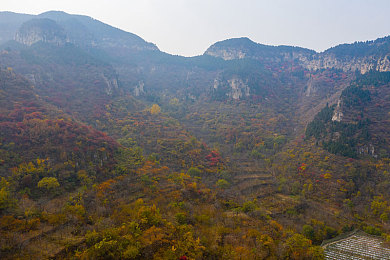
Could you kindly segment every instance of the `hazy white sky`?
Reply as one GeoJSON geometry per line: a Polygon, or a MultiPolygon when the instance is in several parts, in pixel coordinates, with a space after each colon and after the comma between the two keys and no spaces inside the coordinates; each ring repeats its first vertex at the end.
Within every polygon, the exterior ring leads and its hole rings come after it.
{"type": "Polygon", "coordinates": [[[369,40],[390,35],[390,0],[33,0],[1,0],[0,10],[23,13],[36,14],[51,10],[59,10],[74,14],[80,14],[87,15],[111,25],[136,34],[148,41],[154,43],[163,51],[173,54],[192,56],[202,54],[212,43],[229,38],[246,36],[259,43],[275,45],[295,45],[321,51],[338,44],[369,40]]]}

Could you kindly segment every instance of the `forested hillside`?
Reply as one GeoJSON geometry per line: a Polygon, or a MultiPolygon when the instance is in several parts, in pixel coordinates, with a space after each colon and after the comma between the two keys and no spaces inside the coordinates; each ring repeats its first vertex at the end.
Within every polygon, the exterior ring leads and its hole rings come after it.
{"type": "Polygon", "coordinates": [[[122,31],[89,17],[54,11],[35,16],[0,12],[0,256],[5,259],[26,258],[49,259],[83,258],[88,259],[325,259],[321,242],[354,229],[360,229],[389,241],[390,186],[390,79],[388,37],[369,42],[337,46],[321,53],[293,46],[269,46],[255,43],[247,38],[231,39],[213,44],[203,55],[189,58],[163,53],[154,45],[133,34],[122,31]]]}

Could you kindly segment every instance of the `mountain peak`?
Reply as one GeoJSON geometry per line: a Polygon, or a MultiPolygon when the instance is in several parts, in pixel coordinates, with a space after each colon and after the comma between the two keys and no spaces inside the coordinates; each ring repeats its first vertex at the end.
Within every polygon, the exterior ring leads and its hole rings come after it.
{"type": "Polygon", "coordinates": [[[64,20],[69,19],[73,16],[72,15],[62,11],[58,11],[52,10],[50,11],[44,12],[38,15],[38,17],[47,18],[54,20],[58,22],[58,20],[64,20]]]}
{"type": "Polygon", "coordinates": [[[247,37],[239,37],[237,38],[232,38],[220,41],[214,44],[215,45],[221,45],[234,47],[235,46],[256,45],[259,43],[256,43],[249,38],[247,37]]]}
{"type": "Polygon", "coordinates": [[[42,12],[44,13],[39,14],[40,16],[49,15],[58,15],[56,16],[61,15],[67,16],[71,15],[63,11],[49,10],[51,11],[42,12]]]}
{"type": "Polygon", "coordinates": [[[289,46],[274,46],[257,43],[253,41],[247,37],[243,37],[239,38],[234,38],[221,41],[216,43],[211,46],[206,50],[205,55],[223,58],[225,60],[240,59],[245,58],[264,59],[268,59],[277,56],[284,56],[287,54],[298,54],[311,55],[315,53],[315,51],[299,47],[289,46]]]}
{"type": "Polygon", "coordinates": [[[101,47],[124,47],[137,50],[159,50],[154,44],[146,42],[144,39],[132,33],[124,31],[120,29],[104,23],[88,16],[71,14],[61,11],[49,11],[38,15],[38,17],[47,18],[54,20],[65,29],[71,42],[81,45],[98,45],[101,47]]]}
{"type": "Polygon", "coordinates": [[[247,37],[243,37],[239,38],[233,38],[217,42],[208,48],[204,54],[206,55],[218,57],[225,59],[223,60],[241,59],[247,56],[251,49],[255,48],[258,44],[254,42],[247,37]]]}

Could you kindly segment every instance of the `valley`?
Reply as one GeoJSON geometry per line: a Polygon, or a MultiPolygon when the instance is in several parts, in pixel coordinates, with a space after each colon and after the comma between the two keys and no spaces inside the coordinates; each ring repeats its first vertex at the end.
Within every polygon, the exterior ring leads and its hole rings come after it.
{"type": "Polygon", "coordinates": [[[339,45],[320,53],[300,47],[262,45],[245,38],[229,39],[213,44],[201,56],[181,57],[162,52],[154,45],[133,34],[118,29],[89,17],[53,11],[37,15],[0,12],[0,258],[67,259],[72,258],[95,259],[327,259],[320,243],[356,229],[380,238],[387,243],[390,239],[390,196],[388,192],[390,180],[390,38],[339,45]]]}

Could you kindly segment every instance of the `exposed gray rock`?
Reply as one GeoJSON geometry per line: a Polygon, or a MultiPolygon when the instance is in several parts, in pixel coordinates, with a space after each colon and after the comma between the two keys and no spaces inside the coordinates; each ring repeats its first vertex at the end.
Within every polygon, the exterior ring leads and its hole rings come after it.
{"type": "Polygon", "coordinates": [[[105,89],[106,94],[108,95],[112,95],[114,90],[117,89],[118,89],[118,83],[116,78],[110,78],[106,77],[103,73],[102,76],[106,83],[107,87],[105,89]]]}
{"type": "Polygon", "coordinates": [[[343,115],[342,109],[341,106],[341,99],[339,99],[337,103],[337,105],[334,111],[334,113],[332,117],[332,121],[341,122],[343,115]]]}
{"type": "Polygon", "coordinates": [[[145,93],[144,90],[144,83],[143,81],[139,81],[137,85],[134,88],[133,92],[134,96],[139,97],[137,96],[141,96],[140,95],[145,93]]]}
{"type": "Polygon", "coordinates": [[[231,89],[227,94],[227,95],[235,100],[239,100],[240,99],[244,96],[246,97],[250,96],[250,89],[247,84],[244,83],[242,79],[235,77],[227,81],[231,89]]]}
{"type": "Polygon", "coordinates": [[[16,34],[14,39],[16,41],[29,46],[35,43],[40,42],[50,43],[60,45],[62,45],[67,42],[67,37],[65,32],[62,27],[60,27],[57,23],[52,20],[48,19],[33,19],[24,23],[16,34]]]}
{"type": "Polygon", "coordinates": [[[379,58],[372,56],[357,58],[356,57],[342,60],[337,58],[332,54],[318,54],[315,58],[309,59],[307,57],[301,56],[299,59],[303,66],[309,70],[332,69],[338,69],[342,70],[346,72],[354,71],[358,71],[363,74],[371,70],[376,70],[382,72],[390,71],[390,66],[389,55],[379,58]]]}
{"type": "Polygon", "coordinates": [[[361,155],[367,155],[371,156],[375,158],[377,158],[377,155],[375,153],[375,147],[371,144],[367,144],[369,145],[365,145],[358,148],[358,153],[361,155]]]}

